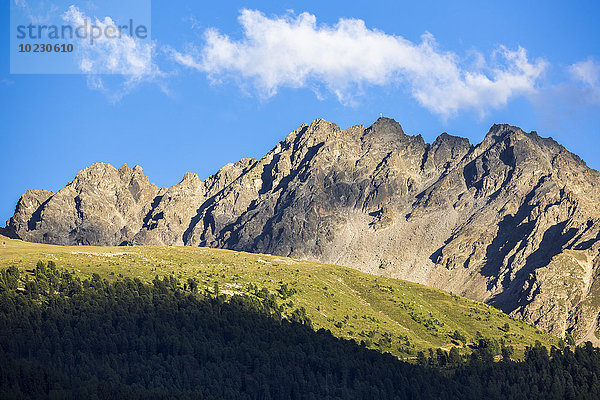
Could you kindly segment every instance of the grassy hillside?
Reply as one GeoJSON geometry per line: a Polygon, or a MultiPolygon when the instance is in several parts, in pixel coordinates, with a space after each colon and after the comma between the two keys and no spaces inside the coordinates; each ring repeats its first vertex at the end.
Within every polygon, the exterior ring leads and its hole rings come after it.
{"type": "Polygon", "coordinates": [[[83,278],[96,274],[111,281],[119,277],[137,278],[149,283],[156,276],[174,275],[184,285],[192,278],[200,289],[228,295],[236,293],[253,293],[258,289],[266,288],[270,293],[277,295],[278,301],[289,312],[303,306],[315,329],[323,328],[331,330],[334,335],[366,342],[367,346],[405,358],[414,356],[418,351],[430,348],[462,346],[461,342],[452,338],[453,332],[458,331],[470,342],[475,340],[478,331],[483,337],[498,339],[514,347],[516,357],[522,356],[525,346],[532,345],[537,340],[548,346],[557,344],[557,339],[527,324],[509,317],[492,307],[425,286],[400,280],[373,276],[349,268],[274,256],[260,255],[216,249],[185,247],[64,247],[29,243],[0,237],[7,247],[0,247],[0,269],[14,265],[23,270],[31,270],[39,260],[47,261],[52,260],[59,266],[75,272],[83,278]]]}

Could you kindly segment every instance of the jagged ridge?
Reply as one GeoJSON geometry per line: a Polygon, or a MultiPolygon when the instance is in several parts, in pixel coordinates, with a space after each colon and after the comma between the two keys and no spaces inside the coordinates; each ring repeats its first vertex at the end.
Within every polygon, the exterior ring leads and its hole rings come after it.
{"type": "Polygon", "coordinates": [[[406,135],[396,121],[382,117],[370,127],[356,126],[343,130],[331,123],[320,119],[293,132],[260,160],[246,159],[230,164],[203,182],[195,174],[186,174],[181,183],[162,190],[150,183],[139,168],[115,167],[99,163],[80,172],[72,182],[58,192],[28,191],[19,202],[14,216],[8,222],[7,231],[25,240],[45,243],[109,245],[128,244],[179,244],[216,247],[296,257],[350,266],[367,272],[424,283],[492,304],[558,335],[570,331],[579,339],[594,340],[600,304],[595,276],[600,262],[599,174],[553,140],[507,125],[494,125],[481,143],[473,147],[468,140],[443,133],[430,145],[420,136],[406,135]]]}

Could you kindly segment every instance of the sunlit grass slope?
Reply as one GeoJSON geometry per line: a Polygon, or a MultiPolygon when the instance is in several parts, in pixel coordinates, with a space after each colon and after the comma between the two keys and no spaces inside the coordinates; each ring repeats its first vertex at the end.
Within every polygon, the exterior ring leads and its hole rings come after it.
{"type": "Polygon", "coordinates": [[[23,270],[32,270],[38,261],[53,261],[60,267],[75,272],[83,279],[96,273],[110,281],[122,277],[138,278],[149,283],[157,276],[174,275],[184,285],[190,278],[196,281],[201,291],[218,292],[222,294],[251,293],[263,288],[276,295],[286,314],[303,306],[315,329],[327,328],[336,336],[354,339],[371,347],[403,357],[414,357],[417,351],[433,348],[457,346],[462,348],[464,344],[450,337],[457,330],[470,342],[474,341],[478,332],[484,337],[496,339],[514,347],[516,357],[522,356],[524,348],[538,340],[548,346],[557,344],[557,339],[524,322],[513,319],[492,307],[425,286],[400,280],[369,275],[350,268],[280,257],[215,249],[187,247],[65,247],[30,243],[0,237],[7,247],[0,247],[0,269],[14,265],[23,270]]]}

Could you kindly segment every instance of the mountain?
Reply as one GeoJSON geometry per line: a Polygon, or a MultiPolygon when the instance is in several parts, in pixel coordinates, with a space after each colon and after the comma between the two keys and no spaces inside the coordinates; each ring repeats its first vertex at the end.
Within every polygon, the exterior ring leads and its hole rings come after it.
{"type": "Polygon", "coordinates": [[[420,136],[408,136],[396,121],[382,117],[370,127],[356,126],[344,130],[322,119],[301,126],[260,160],[246,159],[228,165],[205,181],[188,172],[180,183],[164,190],[150,183],[139,167],[116,169],[100,162],[78,173],[75,179],[57,193],[36,190],[24,193],[7,225],[8,233],[23,240],[64,245],[112,245],[129,244],[205,246],[294,257],[349,266],[365,272],[427,284],[487,303],[559,336],[568,331],[579,340],[600,341],[596,336],[600,306],[600,279],[596,279],[600,263],[600,174],[553,140],[509,125],[494,125],[480,144],[474,146],[466,139],[443,133],[430,145],[420,136]]]}

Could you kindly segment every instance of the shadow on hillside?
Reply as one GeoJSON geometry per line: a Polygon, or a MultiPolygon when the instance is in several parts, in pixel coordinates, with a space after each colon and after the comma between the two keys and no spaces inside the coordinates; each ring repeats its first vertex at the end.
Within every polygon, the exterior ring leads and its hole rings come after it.
{"type": "MultiPolygon", "coordinates": [[[[9,398],[179,398],[275,399],[314,398],[392,398],[396,399],[439,398],[442,392],[452,399],[452,381],[441,372],[402,362],[390,355],[370,350],[351,341],[336,338],[328,330],[313,331],[302,309],[291,314],[292,323],[282,319],[275,303],[252,296],[234,296],[228,302],[221,297],[199,298],[176,288],[173,278],[156,279],[153,285],[144,285],[138,280],[127,280],[110,283],[97,277],[79,287],[72,295],[41,303],[32,296],[41,286],[43,279],[27,285],[27,294],[14,289],[0,291],[0,319],[7,322],[0,327],[0,393],[15,395],[9,398]],[[19,308],[8,306],[13,302],[19,303],[19,308]]],[[[76,281],[66,280],[63,287],[78,287],[76,281]]]]}

